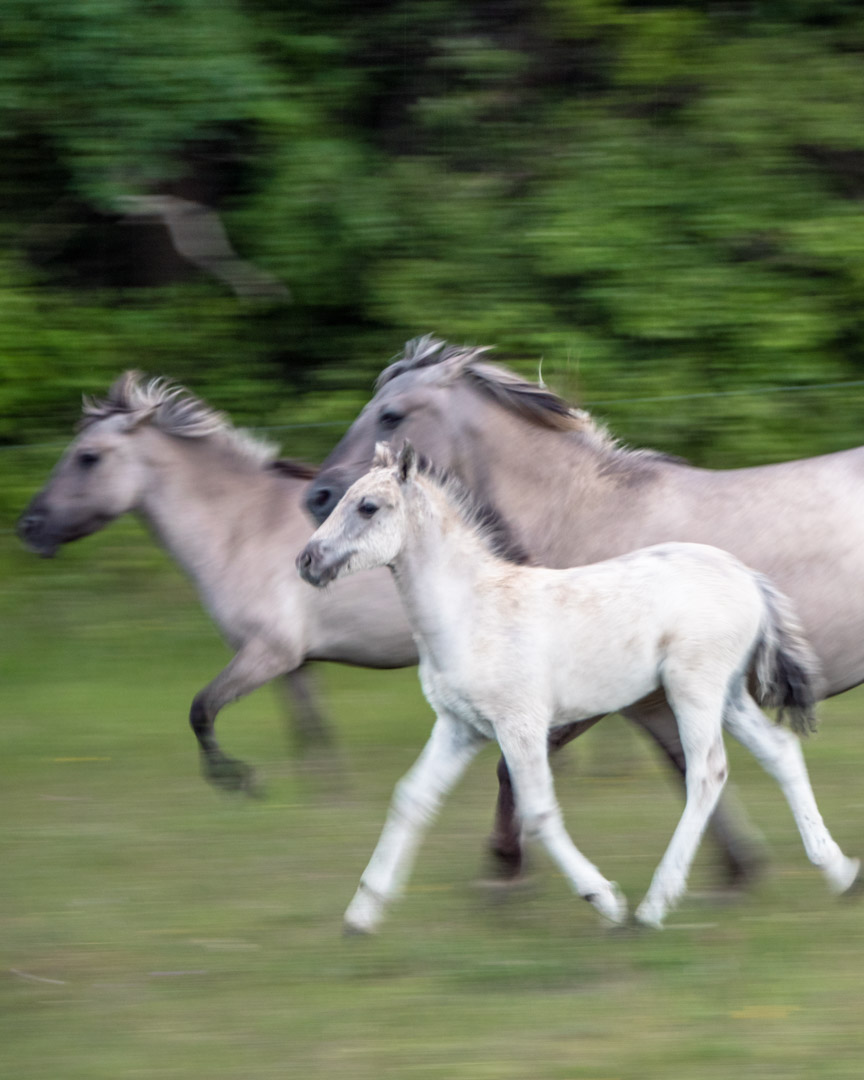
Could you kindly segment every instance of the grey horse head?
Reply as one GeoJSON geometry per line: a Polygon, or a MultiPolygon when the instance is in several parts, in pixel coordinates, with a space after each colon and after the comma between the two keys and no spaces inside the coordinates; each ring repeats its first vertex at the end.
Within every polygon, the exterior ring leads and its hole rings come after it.
{"type": "Polygon", "coordinates": [[[453,346],[428,335],[407,342],[403,355],[384,369],[377,381],[375,394],[325,461],[316,480],[307,493],[306,508],[319,523],[324,522],[349,486],[370,468],[377,442],[389,442],[397,448],[407,439],[440,470],[455,471],[465,479],[468,471],[466,431],[486,420],[484,405],[494,402],[547,428],[579,430],[588,418],[542,386],[527,381],[503,368],[481,361],[489,347],[453,346]]]}

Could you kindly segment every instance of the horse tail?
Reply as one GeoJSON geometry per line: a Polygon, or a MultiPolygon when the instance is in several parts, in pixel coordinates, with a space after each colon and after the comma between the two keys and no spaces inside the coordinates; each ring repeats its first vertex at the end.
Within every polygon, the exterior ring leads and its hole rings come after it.
{"type": "Polygon", "coordinates": [[[754,655],[755,671],[757,683],[756,696],[759,705],[778,708],[778,721],[782,722],[787,716],[790,727],[800,735],[806,735],[815,730],[818,722],[814,711],[820,674],[819,660],[808,642],[789,598],[777,589],[768,578],[761,574],[754,573],[765,607],[765,617],[754,655]]]}

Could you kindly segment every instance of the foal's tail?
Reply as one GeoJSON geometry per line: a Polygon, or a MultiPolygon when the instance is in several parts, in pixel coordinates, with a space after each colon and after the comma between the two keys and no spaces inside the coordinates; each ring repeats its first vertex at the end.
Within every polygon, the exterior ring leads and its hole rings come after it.
{"type": "Polygon", "coordinates": [[[791,601],[772,584],[764,575],[756,573],[755,577],[765,604],[766,616],[754,656],[757,684],[756,697],[759,705],[779,708],[778,720],[782,721],[787,715],[791,728],[803,736],[817,729],[817,719],[814,712],[820,675],[819,661],[805,637],[791,601]]]}

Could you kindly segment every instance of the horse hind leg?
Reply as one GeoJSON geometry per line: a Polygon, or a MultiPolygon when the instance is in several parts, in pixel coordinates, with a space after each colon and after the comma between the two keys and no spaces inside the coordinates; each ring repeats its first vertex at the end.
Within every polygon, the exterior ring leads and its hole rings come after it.
{"type": "Polygon", "coordinates": [[[830,834],[819,811],[811,786],[799,740],[793,733],[769,720],[745,690],[730,703],[724,718],[724,725],[731,735],[755,756],[764,769],[777,780],[789,805],[798,828],[809,860],[822,871],[832,891],[839,894],[848,891],[860,876],[860,860],[846,857],[830,834]]]}
{"type": "Polygon", "coordinates": [[[329,751],[335,745],[331,726],[317,705],[314,683],[308,668],[305,664],[287,672],[279,679],[279,687],[284,698],[289,704],[291,715],[288,725],[288,733],[296,753],[301,757],[310,751],[317,750],[329,751]]]}
{"type": "MultiPolygon", "coordinates": [[[[732,785],[726,784],[709,822],[708,829],[725,872],[727,887],[736,891],[746,888],[761,875],[768,860],[767,849],[762,835],[748,818],[732,785]]],[[[675,716],[664,696],[655,696],[623,711],[623,715],[641,726],[655,741],[674,768],[682,787],[686,787],[686,761],[675,716]]]]}
{"type": "Polygon", "coordinates": [[[689,872],[703,834],[722,792],[728,773],[725,750],[722,739],[722,716],[725,687],[719,690],[703,687],[698,690],[683,684],[675,690],[671,672],[666,690],[677,719],[686,763],[686,801],[684,810],[670,842],[656,870],[647,894],[636,911],[636,920],[644,925],[660,928],[666,916],[685,892],[689,872]]]}

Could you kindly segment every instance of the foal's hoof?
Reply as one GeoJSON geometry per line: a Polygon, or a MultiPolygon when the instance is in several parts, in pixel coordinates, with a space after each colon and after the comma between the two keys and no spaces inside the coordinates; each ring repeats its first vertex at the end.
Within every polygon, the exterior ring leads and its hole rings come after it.
{"type": "Polygon", "coordinates": [[[346,919],[343,923],[342,931],[343,937],[362,938],[366,938],[373,937],[375,933],[374,929],[351,922],[346,919]]]}
{"type": "Polygon", "coordinates": [[[861,866],[860,860],[856,858],[851,859],[844,856],[841,861],[825,871],[829,886],[836,895],[845,895],[856,894],[862,889],[861,866]]]}
{"type": "Polygon", "coordinates": [[[590,903],[604,919],[617,926],[621,925],[627,920],[628,907],[627,902],[616,882],[607,882],[606,886],[593,893],[587,894],[582,898],[590,903]]]}

